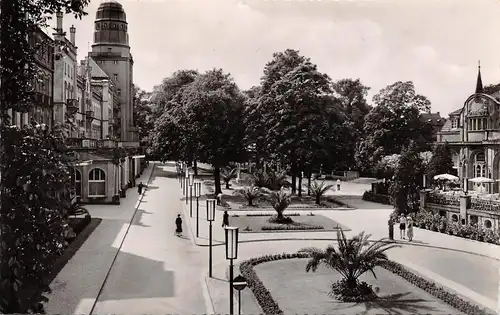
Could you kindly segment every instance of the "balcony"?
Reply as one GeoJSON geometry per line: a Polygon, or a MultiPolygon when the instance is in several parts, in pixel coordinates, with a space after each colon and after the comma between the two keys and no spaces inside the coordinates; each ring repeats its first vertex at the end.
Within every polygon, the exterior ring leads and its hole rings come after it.
{"type": "Polygon", "coordinates": [[[66,102],[66,106],[68,114],[68,115],[72,117],[78,110],[78,100],[76,99],[67,99],[66,102]]]}

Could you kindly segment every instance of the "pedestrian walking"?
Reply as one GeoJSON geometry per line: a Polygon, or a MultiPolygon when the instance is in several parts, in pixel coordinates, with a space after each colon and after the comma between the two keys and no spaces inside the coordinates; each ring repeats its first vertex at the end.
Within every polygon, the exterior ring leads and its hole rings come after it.
{"type": "Polygon", "coordinates": [[[183,233],[182,226],[182,221],[181,216],[179,213],[175,221],[176,227],[176,228],[175,232],[176,236],[182,236],[182,231],[183,233]]]}
{"type": "Polygon", "coordinates": [[[413,221],[411,217],[408,217],[407,220],[407,236],[409,241],[411,242],[413,238],[413,221]]]}
{"type": "Polygon", "coordinates": [[[222,203],[221,198],[222,200],[222,195],[224,194],[220,193],[219,193],[216,198],[217,200],[217,205],[219,205],[219,207],[222,203]]]}
{"type": "Polygon", "coordinates": [[[337,191],[340,191],[341,182],[340,179],[337,179],[336,183],[337,185],[337,191]]]}
{"type": "Polygon", "coordinates": [[[144,185],[141,181],[138,185],[138,194],[140,195],[142,192],[142,188],[143,190],[144,185]]]}
{"type": "Polygon", "coordinates": [[[228,211],[224,211],[223,218],[222,227],[226,227],[229,226],[229,216],[227,212],[228,211]]]}
{"type": "Polygon", "coordinates": [[[405,239],[406,227],[407,221],[405,216],[403,215],[405,214],[401,214],[400,219],[399,217],[400,231],[400,239],[405,239]]]}

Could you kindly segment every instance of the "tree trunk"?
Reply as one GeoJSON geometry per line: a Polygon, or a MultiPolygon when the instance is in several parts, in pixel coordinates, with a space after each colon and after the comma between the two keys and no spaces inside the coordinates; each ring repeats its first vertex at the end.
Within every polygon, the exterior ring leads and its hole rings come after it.
{"type": "Polygon", "coordinates": [[[319,205],[320,205],[320,197],[321,197],[318,193],[316,196],[316,204],[319,205]]]}
{"type": "Polygon", "coordinates": [[[302,175],[300,171],[298,177],[298,196],[301,197],[302,195],[302,175]]]}
{"type": "Polygon", "coordinates": [[[248,206],[251,207],[253,206],[253,198],[248,198],[248,206]]]}
{"type": "Polygon", "coordinates": [[[292,177],[292,181],[291,186],[292,184],[291,190],[292,188],[292,194],[295,194],[296,192],[296,167],[294,163],[292,163],[291,172],[292,177]]]}
{"type": "Polygon", "coordinates": [[[308,175],[308,191],[307,193],[309,197],[311,194],[310,188],[311,184],[311,172],[309,172],[308,175]]]}
{"type": "Polygon", "coordinates": [[[284,218],[283,213],[283,211],[277,211],[277,219],[280,220],[284,218]]]}
{"type": "Polygon", "coordinates": [[[198,171],[197,160],[194,160],[194,164],[193,168],[194,172],[194,176],[198,176],[198,171]]]}
{"type": "Polygon", "coordinates": [[[217,195],[220,193],[222,193],[221,186],[221,181],[220,168],[218,167],[214,167],[214,172],[215,190],[215,195],[217,195]]]}
{"type": "Polygon", "coordinates": [[[229,187],[230,181],[225,181],[225,183],[226,189],[230,189],[230,185],[229,187]]]}

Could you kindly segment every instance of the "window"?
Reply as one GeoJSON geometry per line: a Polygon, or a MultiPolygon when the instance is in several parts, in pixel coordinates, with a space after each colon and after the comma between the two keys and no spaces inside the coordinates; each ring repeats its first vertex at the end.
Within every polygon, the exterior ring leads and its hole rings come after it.
{"type": "Polygon", "coordinates": [[[111,52],[112,50],[112,48],[108,48],[108,52],[111,52]]]}
{"type": "Polygon", "coordinates": [[[106,188],[105,173],[102,169],[98,168],[93,168],[89,173],[89,196],[96,197],[104,197],[106,194],[106,188]]]}
{"type": "Polygon", "coordinates": [[[120,97],[121,93],[121,89],[117,89],[117,95],[119,95],[120,97]]]}
{"type": "Polygon", "coordinates": [[[115,60],[113,62],[115,65],[119,63],[117,62],[119,61],[115,60]]]}
{"type": "Polygon", "coordinates": [[[118,74],[113,74],[113,78],[116,82],[118,79],[118,74]]]}
{"type": "Polygon", "coordinates": [[[75,170],[75,192],[77,197],[81,197],[82,186],[81,185],[81,174],[79,170],[75,170]]]}
{"type": "Polygon", "coordinates": [[[469,121],[469,130],[473,131],[477,131],[484,130],[488,129],[488,123],[487,118],[470,118],[469,121]]]}
{"type": "MultiPolygon", "coordinates": [[[[475,177],[486,177],[486,171],[487,169],[485,163],[485,154],[482,152],[480,152],[475,155],[474,169],[475,171],[474,173],[475,177]]],[[[480,183],[477,183],[477,186],[485,186],[480,183]]]]}
{"type": "Polygon", "coordinates": [[[453,129],[457,129],[458,127],[458,118],[453,118],[451,121],[452,126],[450,127],[453,129]]]}
{"type": "Polygon", "coordinates": [[[491,229],[492,227],[492,222],[490,220],[486,220],[484,221],[484,225],[487,229],[491,229]]]}

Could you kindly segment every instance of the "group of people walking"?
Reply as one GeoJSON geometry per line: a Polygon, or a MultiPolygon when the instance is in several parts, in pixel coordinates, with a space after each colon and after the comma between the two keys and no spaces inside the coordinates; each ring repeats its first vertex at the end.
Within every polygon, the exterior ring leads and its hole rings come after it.
{"type": "Polygon", "coordinates": [[[413,221],[411,217],[410,216],[406,217],[405,216],[404,214],[401,214],[399,221],[400,235],[400,239],[405,239],[407,235],[409,241],[412,241],[413,237],[413,221]]]}

